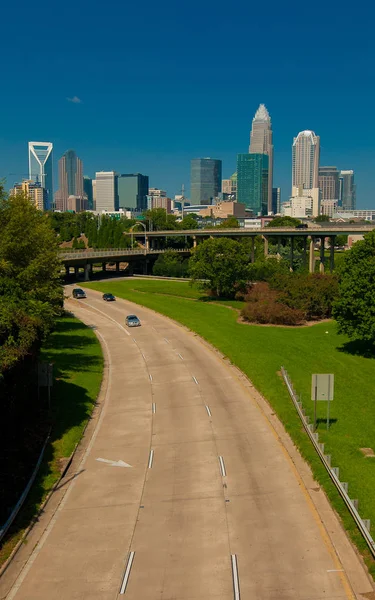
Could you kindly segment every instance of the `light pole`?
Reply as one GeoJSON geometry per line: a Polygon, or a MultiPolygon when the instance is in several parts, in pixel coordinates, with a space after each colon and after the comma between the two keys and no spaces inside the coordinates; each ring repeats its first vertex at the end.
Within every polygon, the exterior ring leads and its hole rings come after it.
{"type": "Polygon", "coordinates": [[[137,226],[137,225],[141,225],[144,229],[144,237],[145,255],[146,253],[147,247],[147,243],[146,230],[147,232],[146,226],[143,222],[139,221],[130,228],[131,234],[131,245],[133,249],[133,228],[137,226]]]}

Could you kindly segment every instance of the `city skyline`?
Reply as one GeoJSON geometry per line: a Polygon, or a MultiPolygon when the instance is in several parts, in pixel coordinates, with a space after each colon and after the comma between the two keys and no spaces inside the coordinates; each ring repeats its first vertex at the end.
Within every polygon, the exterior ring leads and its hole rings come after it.
{"type": "Polygon", "coordinates": [[[253,119],[250,137],[249,153],[254,154],[264,154],[268,156],[268,178],[267,201],[267,211],[272,212],[272,199],[273,177],[273,139],[271,119],[268,110],[264,104],[260,104],[253,119]]]}

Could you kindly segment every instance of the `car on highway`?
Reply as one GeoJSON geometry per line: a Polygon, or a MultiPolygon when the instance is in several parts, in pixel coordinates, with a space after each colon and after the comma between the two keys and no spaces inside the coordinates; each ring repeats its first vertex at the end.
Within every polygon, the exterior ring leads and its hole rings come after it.
{"type": "Polygon", "coordinates": [[[85,291],[80,288],[74,288],[72,294],[73,298],[79,299],[83,299],[86,298],[86,294],[85,291]]]}
{"type": "Polygon", "coordinates": [[[294,227],[297,229],[308,229],[308,225],[305,223],[301,223],[297,225],[294,227]]]}
{"type": "Polygon", "coordinates": [[[115,301],[116,299],[114,295],[110,293],[104,293],[102,297],[104,301],[115,301]]]}
{"type": "Polygon", "coordinates": [[[129,327],[136,327],[141,326],[141,323],[139,319],[136,315],[128,315],[125,320],[126,325],[129,327]]]}

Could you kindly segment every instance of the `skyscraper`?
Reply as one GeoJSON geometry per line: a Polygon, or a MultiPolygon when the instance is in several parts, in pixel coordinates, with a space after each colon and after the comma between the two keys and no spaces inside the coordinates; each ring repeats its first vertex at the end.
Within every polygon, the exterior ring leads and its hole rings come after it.
{"type": "Polygon", "coordinates": [[[221,192],[222,168],[222,164],[221,160],[207,158],[199,159],[191,159],[191,205],[204,204],[212,204],[213,199],[221,192]]]}
{"type": "Polygon", "coordinates": [[[260,104],[256,112],[252,122],[252,126],[250,138],[249,154],[264,154],[268,156],[268,180],[267,203],[267,212],[272,212],[272,195],[273,173],[273,147],[271,118],[264,104],[260,104]]]}
{"type": "Polygon", "coordinates": [[[100,213],[103,211],[113,212],[118,210],[118,176],[114,171],[106,172],[102,171],[96,173],[96,211],[100,213]]]}
{"type": "Polygon", "coordinates": [[[319,186],[321,194],[321,201],[334,200],[338,201],[339,197],[339,170],[335,167],[327,167],[323,166],[319,168],[319,186]]]}
{"type": "Polygon", "coordinates": [[[119,208],[133,210],[142,211],[147,209],[147,196],[149,192],[149,177],[138,173],[135,174],[121,174],[118,178],[118,186],[119,208]]]}
{"type": "Polygon", "coordinates": [[[28,149],[29,175],[29,180],[39,183],[46,190],[47,198],[46,202],[47,204],[46,208],[50,208],[52,204],[53,198],[53,144],[50,142],[28,142],[28,149]]]}
{"type": "Polygon", "coordinates": [[[60,159],[58,164],[59,176],[59,189],[55,195],[55,209],[64,211],[67,210],[67,202],[69,196],[75,196],[79,198],[83,198],[83,168],[82,161],[77,156],[74,150],[68,150],[60,159]]]}
{"type": "MultiPolygon", "coordinates": [[[[306,130],[301,132],[294,138],[292,150],[292,187],[297,189],[301,186],[305,189],[319,188],[319,181],[318,183],[319,172],[320,138],[312,131],[306,130]]],[[[296,195],[292,189],[292,196],[296,195]]]]}
{"type": "Polygon", "coordinates": [[[46,209],[47,198],[47,194],[46,189],[42,187],[40,183],[29,180],[23,180],[21,184],[17,183],[15,184],[13,189],[10,192],[11,195],[15,195],[20,192],[26,194],[29,198],[31,203],[37,208],[42,211],[46,209]]]}
{"type": "Polygon", "coordinates": [[[343,209],[352,210],[356,208],[356,186],[354,182],[354,170],[340,170],[339,181],[340,186],[339,197],[339,203],[343,209]]]}
{"type": "Polygon", "coordinates": [[[83,181],[83,191],[87,198],[88,208],[88,210],[93,210],[94,208],[93,187],[93,181],[90,177],[86,176],[84,176],[83,181]]]}
{"type": "Polygon", "coordinates": [[[269,158],[267,154],[254,153],[250,154],[237,154],[237,201],[246,205],[247,209],[252,211],[253,215],[266,215],[268,211],[268,193],[269,189],[268,182],[268,166],[269,158]]]}
{"type": "Polygon", "coordinates": [[[281,208],[281,189],[282,188],[278,187],[276,188],[272,188],[272,212],[275,214],[280,214],[281,208]]]}

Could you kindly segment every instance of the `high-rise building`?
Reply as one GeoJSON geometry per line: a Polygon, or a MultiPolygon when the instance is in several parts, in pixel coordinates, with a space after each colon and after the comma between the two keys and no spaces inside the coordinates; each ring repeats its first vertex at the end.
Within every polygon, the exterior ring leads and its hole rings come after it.
{"type": "Polygon", "coordinates": [[[253,154],[266,154],[268,157],[268,181],[267,204],[267,212],[272,212],[272,196],[273,174],[273,147],[271,118],[264,104],[260,104],[256,112],[252,122],[252,127],[250,137],[249,153],[253,154]]]}
{"type": "Polygon", "coordinates": [[[340,188],[339,195],[339,206],[346,210],[352,210],[356,208],[356,186],[354,182],[354,170],[340,170],[339,181],[340,188]]]}
{"type": "Polygon", "coordinates": [[[53,198],[53,144],[50,142],[28,142],[28,149],[29,175],[29,180],[39,183],[46,190],[47,198],[47,204],[46,208],[50,208],[52,206],[53,198]]]}
{"type": "Polygon", "coordinates": [[[149,177],[138,173],[135,174],[121,174],[118,179],[119,208],[125,210],[142,211],[147,209],[147,196],[149,192],[149,177]]]}
{"type": "Polygon", "coordinates": [[[114,171],[104,172],[106,171],[96,172],[96,211],[100,213],[103,211],[113,212],[119,210],[118,187],[118,176],[114,171]]]}
{"type": "Polygon", "coordinates": [[[334,200],[337,202],[339,198],[339,170],[335,167],[323,166],[319,168],[319,185],[321,196],[321,201],[334,200]]]}
{"type": "Polygon", "coordinates": [[[247,154],[237,154],[237,201],[246,205],[247,210],[249,210],[255,215],[267,215],[268,211],[268,168],[269,156],[263,153],[251,153],[247,154]]]}
{"type": "Polygon", "coordinates": [[[281,206],[281,188],[279,187],[275,187],[277,188],[272,188],[272,210],[273,214],[280,214],[281,206]]]}
{"type": "Polygon", "coordinates": [[[87,198],[87,202],[88,210],[93,210],[94,208],[93,191],[93,180],[89,177],[84,175],[83,180],[83,188],[84,194],[87,198]]]}
{"type": "Polygon", "coordinates": [[[93,179],[92,182],[92,187],[93,205],[93,210],[96,210],[96,179],[93,179]]]}
{"type": "Polygon", "coordinates": [[[43,188],[39,182],[35,182],[31,180],[25,180],[20,184],[16,183],[11,191],[11,195],[15,195],[20,192],[25,194],[29,197],[30,201],[34,206],[40,210],[46,210],[48,198],[47,191],[43,188]]]}
{"type": "MultiPolygon", "coordinates": [[[[292,188],[296,188],[296,192],[300,186],[306,189],[319,188],[319,166],[320,144],[320,138],[312,131],[306,130],[301,132],[294,138],[292,150],[292,188]]],[[[292,189],[292,197],[296,195],[292,189]]]]}
{"type": "Polygon", "coordinates": [[[69,196],[75,196],[83,199],[84,192],[83,189],[83,168],[82,161],[79,159],[74,150],[68,150],[60,159],[58,164],[59,178],[59,188],[55,195],[55,209],[64,211],[68,209],[67,205],[69,196]]]}
{"type": "Polygon", "coordinates": [[[195,205],[200,204],[212,204],[213,199],[216,198],[221,191],[222,167],[222,161],[220,160],[208,158],[191,159],[191,204],[195,205]]]}
{"type": "Polygon", "coordinates": [[[235,173],[228,179],[223,179],[222,182],[222,190],[223,198],[234,201],[236,200],[237,188],[237,173],[235,173]]]}

